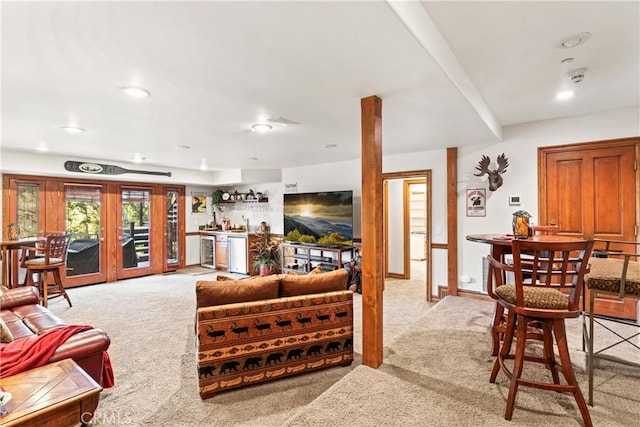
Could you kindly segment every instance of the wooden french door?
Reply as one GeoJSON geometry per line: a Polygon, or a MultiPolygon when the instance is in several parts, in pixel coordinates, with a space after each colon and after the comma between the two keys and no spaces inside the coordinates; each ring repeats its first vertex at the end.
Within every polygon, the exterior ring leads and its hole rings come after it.
{"type": "MultiPolygon", "coordinates": [[[[40,237],[49,232],[65,231],[74,235],[69,254],[66,287],[78,286],[176,270],[184,266],[185,258],[184,185],[136,184],[120,182],[4,174],[3,179],[3,238],[9,224],[20,224],[20,239],[26,239],[40,237]]],[[[20,283],[24,278],[24,271],[19,271],[17,259],[12,260],[12,270],[20,272],[16,277],[20,283]]]]}
{"type": "Polygon", "coordinates": [[[117,237],[119,247],[116,251],[117,279],[130,278],[153,273],[152,261],[155,257],[157,248],[155,244],[156,233],[159,227],[153,214],[155,209],[153,199],[158,197],[155,186],[135,185],[137,186],[120,185],[117,199],[120,213],[117,218],[117,237]]]}
{"type": "MultiPolygon", "coordinates": [[[[558,224],[559,234],[584,237],[630,241],[636,241],[637,237],[638,211],[638,180],[637,163],[640,144],[640,138],[625,139],[557,147],[543,147],[538,150],[539,164],[539,210],[540,224],[558,224]]],[[[596,313],[632,319],[637,319],[637,300],[601,297],[596,300],[596,313]]],[[[626,248],[634,252],[636,248],[626,248]]]]}

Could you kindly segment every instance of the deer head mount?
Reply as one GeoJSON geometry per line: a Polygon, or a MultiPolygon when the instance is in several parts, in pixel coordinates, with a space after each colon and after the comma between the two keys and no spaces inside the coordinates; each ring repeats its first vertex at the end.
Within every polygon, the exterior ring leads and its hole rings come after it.
{"type": "Polygon", "coordinates": [[[505,173],[509,165],[508,160],[503,153],[497,157],[498,169],[493,170],[489,170],[489,166],[491,161],[489,157],[483,155],[481,160],[476,168],[480,173],[473,175],[478,176],[482,176],[486,173],[489,177],[489,190],[494,191],[498,189],[502,185],[503,181],[501,174],[505,173]]]}

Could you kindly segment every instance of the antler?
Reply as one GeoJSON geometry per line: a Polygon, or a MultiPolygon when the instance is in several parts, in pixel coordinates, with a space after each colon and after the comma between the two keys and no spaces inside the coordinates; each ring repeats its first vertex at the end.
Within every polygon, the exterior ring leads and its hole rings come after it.
{"type": "Polygon", "coordinates": [[[481,176],[485,174],[490,172],[489,170],[490,158],[484,155],[483,156],[476,169],[481,172],[477,174],[473,174],[476,176],[481,176]]]}
{"type": "Polygon", "coordinates": [[[508,160],[505,156],[503,152],[501,155],[497,157],[498,168],[495,172],[500,174],[506,172],[507,167],[509,166],[508,160]]]}

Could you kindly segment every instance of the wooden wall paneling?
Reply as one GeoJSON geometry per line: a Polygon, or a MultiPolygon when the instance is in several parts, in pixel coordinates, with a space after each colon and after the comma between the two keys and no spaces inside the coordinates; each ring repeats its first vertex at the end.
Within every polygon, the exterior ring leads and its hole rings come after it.
{"type": "Polygon", "coordinates": [[[104,210],[106,210],[106,223],[102,225],[104,226],[103,236],[105,239],[102,243],[106,245],[106,252],[108,259],[117,261],[107,263],[107,282],[112,282],[117,280],[118,263],[122,264],[122,253],[121,242],[118,238],[120,233],[106,232],[108,230],[117,230],[118,217],[121,213],[120,200],[120,196],[118,192],[116,183],[108,183],[105,187],[106,193],[104,210]]]}
{"type": "Polygon", "coordinates": [[[379,367],[383,360],[383,288],[384,282],[383,259],[383,223],[382,158],[382,100],[376,96],[370,96],[361,100],[362,162],[361,166],[362,176],[362,224],[363,270],[362,274],[363,364],[375,368],[379,367]]]}
{"type": "Polygon", "coordinates": [[[448,251],[447,255],[448,271],[448,295],[458,295],[458,268],[457,217],[458,213],[457,204],[457,147],[451,147],[447,149],[447,241],[448,251]]]}

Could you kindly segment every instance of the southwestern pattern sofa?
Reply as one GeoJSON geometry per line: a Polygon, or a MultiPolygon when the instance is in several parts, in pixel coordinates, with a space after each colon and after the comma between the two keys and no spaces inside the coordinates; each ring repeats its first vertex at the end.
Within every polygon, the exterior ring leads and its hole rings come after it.
{"type": "Polygon", "coordinates": [[[302,275],[277,275],[234,281],[199,281],[196,285],[197,313],[196,324],[198,358],[199,394],[204,399],[212,397],[218,392],[272,380],[336,365],[349,366],[353,360],[353,292],[346,290],[347,272],[342,269],[327,273],[302,275]]]}

